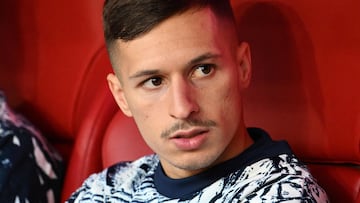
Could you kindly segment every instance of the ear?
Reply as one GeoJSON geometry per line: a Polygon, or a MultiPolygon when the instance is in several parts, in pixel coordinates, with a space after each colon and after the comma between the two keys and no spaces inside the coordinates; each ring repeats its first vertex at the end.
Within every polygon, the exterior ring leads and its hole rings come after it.
{"type": "Polygon", "coordinates": [[[237,61],[239,68],[239,84],[241,89],[247,88],[249,86],[251,78],[251,69],[252,71],[251,64],[251,56],[250,49],[248,43],[244,42],[242,42],[239,47],[238,45],[237,54],[237,61]]]}
{"type": "Polygon", "coordinates": [[[107,79],[110,90],[116,102],[122,111],[126,116],[131,117],[132,115],[132,114],[129,108],[124,92],[123,88],[121,83],[115,74],[111,73],[109,75],[108,73],[107,79]]]}

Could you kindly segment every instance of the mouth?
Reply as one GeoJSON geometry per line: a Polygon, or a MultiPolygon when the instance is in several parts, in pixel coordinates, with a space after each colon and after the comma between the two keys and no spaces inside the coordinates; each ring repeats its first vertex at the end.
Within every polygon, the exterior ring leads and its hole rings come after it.
{"type": "Polygon", "coordinates": [[[191,130],[183,130],[175,132],[171,137],[170,135],[170,139],[174,139],[187,138],[191,138],[203,133],[207,132],[209,130],[203,129],[193,129],[191,130]]]}
{"type": "Polygon", "coordinates": [[[170,141],[173,142],[177,149],[181,150],[182,151],[193,151],[201,148],[201,147],[205,141],[208,134],[209,130],[204,128],[196,128],[192,129],[186,130],[181,130],[176,132],[171,136],[170,137],[170,141]]]}

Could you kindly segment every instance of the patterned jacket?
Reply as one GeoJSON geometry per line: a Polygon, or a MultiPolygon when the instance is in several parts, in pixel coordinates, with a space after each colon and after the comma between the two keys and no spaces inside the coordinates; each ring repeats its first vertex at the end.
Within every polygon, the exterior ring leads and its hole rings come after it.
{"type": "Polygon", "coordinates": [[[247,203],[276,202],[329,202],[326,193],[316,182],[309,172],[305,165],[296,158],[285,141],[273,141],[262,129],[248,128],[250,135],[254,141],[253,145],[236,157],[218,165],[204,172],[188,178],[180,179],[172,179],[166,176],[163,171],[157,155],[146,156],[133,162],[123,162],[110,167],[102,172],[89,177],[84,183],[69,199],[68,203],[89,202],[147,202],[151,203],[164,202],[208,203],[239,202],[247,203]]]}

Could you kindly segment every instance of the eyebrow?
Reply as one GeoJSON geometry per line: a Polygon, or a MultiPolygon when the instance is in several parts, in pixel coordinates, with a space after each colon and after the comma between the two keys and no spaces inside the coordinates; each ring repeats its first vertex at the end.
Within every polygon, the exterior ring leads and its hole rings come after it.
{"type": "Polygon", "coordinates": [[[128,78],[132,79],[141,77],[146,76],[155,75],[159,73],[159,70],[155,69],[153,70],[142,70],[138,72],[137,72],[128,78]]]}
{"type": "Polygon", "coordinates": [[[188,64],[189,66],[193,66],[192,65],[200,63],[206,60],[215,58],[219,58],[221,56],[218,54],[214,54],[209,52],[204,54],[203,54],[191,60],[188,64]]]}
{"type": "MultiPolygon", "coordinates": [[[[206,60],[220,57],[220,55],[218,54],[209,53],[205,53],[195,58],[190,60],[187,64],[187,66],[192,66],[206,60]]],[[[148,70],[141,70],[137,72],[129,77],[131,79],[139,78],[141,77],[155,75],[160,73],[161,72],[157,69],[150,69],[148,70]]]]}

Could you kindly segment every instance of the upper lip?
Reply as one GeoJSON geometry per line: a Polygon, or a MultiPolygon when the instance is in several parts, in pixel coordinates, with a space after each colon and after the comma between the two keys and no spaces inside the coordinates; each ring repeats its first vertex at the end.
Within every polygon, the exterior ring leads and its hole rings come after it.
{"type": "Polygon", "coordinates": [[[196,128],[192,128],[183,130],[179,130],[173,133],[170,137],[170,139],[183,138],[189,138],[193,137],[197,135],[208,131],[208,129],[201,127],[194,127],[196,128]]]}

